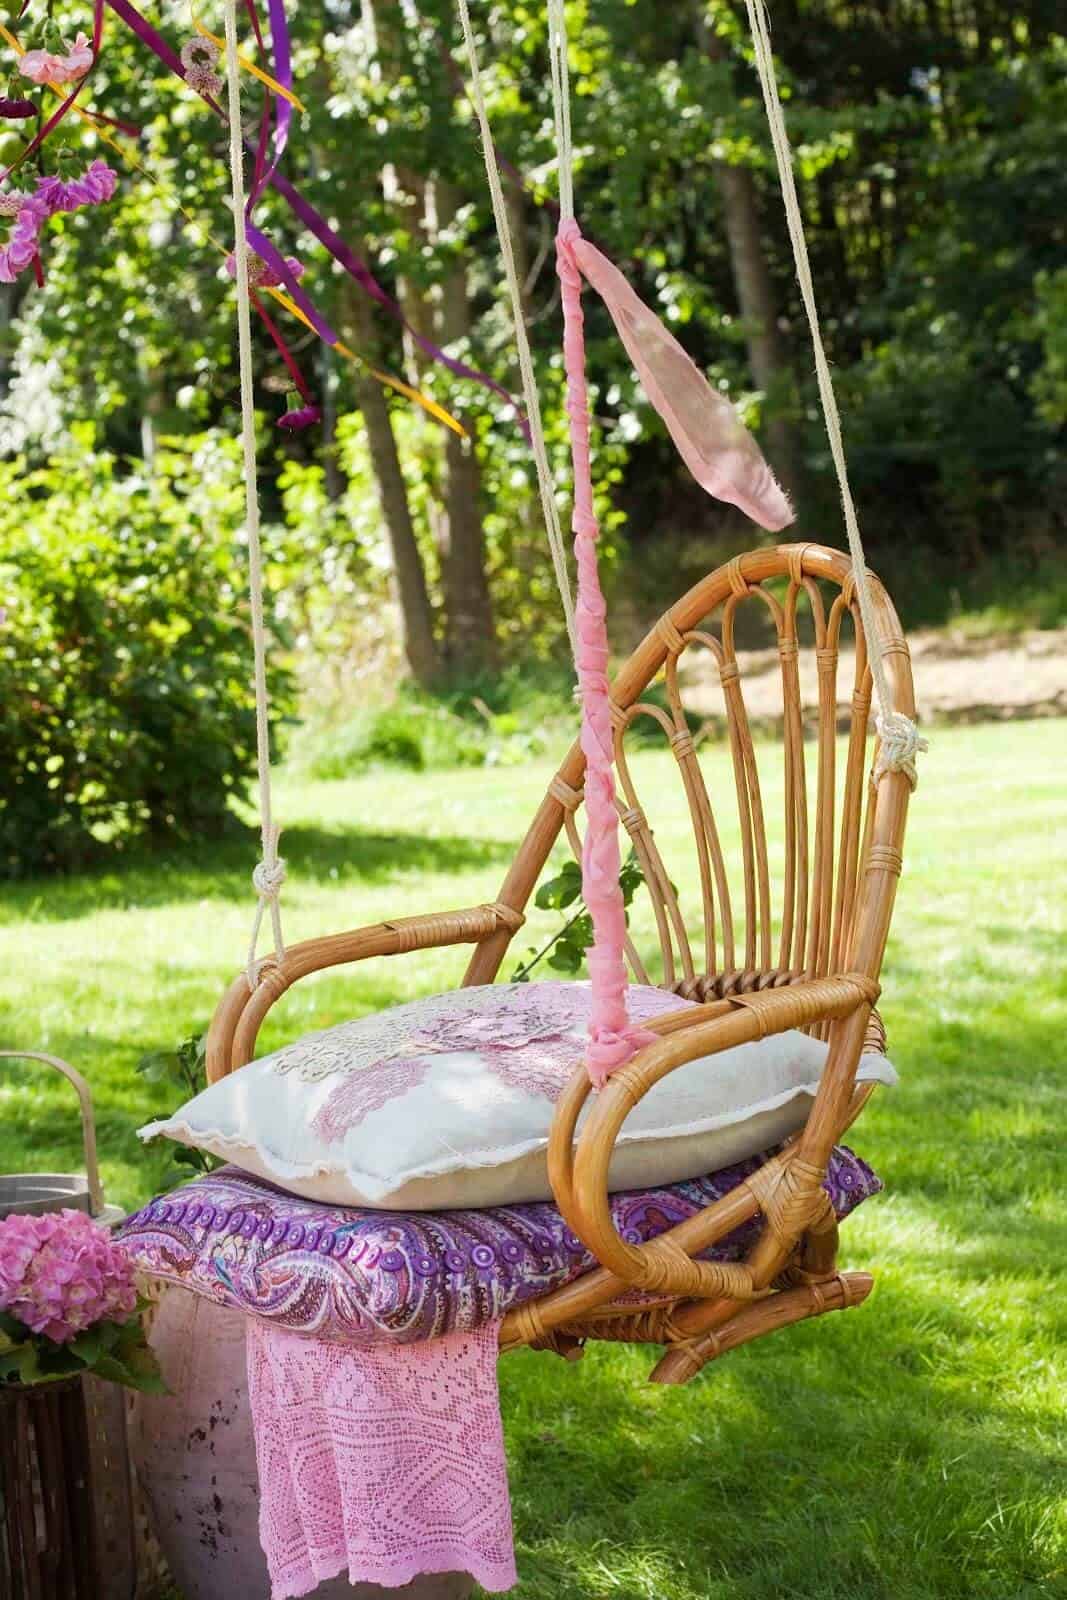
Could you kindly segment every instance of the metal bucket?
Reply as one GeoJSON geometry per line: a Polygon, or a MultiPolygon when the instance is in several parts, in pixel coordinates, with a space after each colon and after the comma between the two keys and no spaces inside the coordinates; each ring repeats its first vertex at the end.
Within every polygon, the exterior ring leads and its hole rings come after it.
{"type": "MultiPolygon", "coordinates": [[[[126,1395],[114,1385],[88,1376],[24,1389],[14,1385],[0,1391],[0,1428],[7,1446],[0,1456],[0,1597],[75,1595],[89,1600],[131,1600],[137,1589],[138,1554],[135,1547],[132,1488],[126,1432],[126,1395]]],[[[99,1176],[91,1098],[85,1078],[66,1062],[44,1053],[2,1050],[0,1057],[34,1060],[59,1071],[74,1086],[80,1101],[86,1176],[44,1173],[0,1175],[0,1218],[15,1213],[38,1215],[67,1208],[80,1210],[108,1225],[122,1217],[121,1208],[106,1206],[99,1176]]]]}
{"type": "Polygon", "coordinates": [[[15,1213],[39,1215],[66,1208],[81,1210],[108,1225],[120,1220],[123,1214],[120,1208],[106,1206],[100,1180],[97,1158],[95,1128],[90,1090],[83,1076],[67,1062],[46,1053],[29,1051],[0,1050],[0,1059],[25,1059],[47,1065],[65,1076],[77,1092],[80,1106],[86,1175],[44,1173],[0,1174],[0,1218],[15,1213]]]}

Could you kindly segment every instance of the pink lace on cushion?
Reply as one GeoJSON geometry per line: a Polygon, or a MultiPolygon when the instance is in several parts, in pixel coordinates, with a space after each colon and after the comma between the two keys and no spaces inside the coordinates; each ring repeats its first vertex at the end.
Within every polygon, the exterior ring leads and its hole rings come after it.
{"type": "Polygon", "coordinates": [[[384,1060],[373,1068],[344,1077],[338,1087],[334,1089],[310,1123],[311,1131],[326,1143],[342,1141],[351,1130],[359,1126],[371,1113],[380,1109],[394,1099],[405,1095],[421,1083],[430,1069],[432,1059],[428,1055],[421,1058],[397,1058],[384,1060]]]}
{"type": "Polygon", "coordinates": [[[250,1317],[246,1331],[249,1390],[260,1482],[260,1537],[270,1572],[273,1600],[309,1595],[319,1584],[346,1572],[349,1580],[399,1588],[421,1574],[468,1571],[486,1591],[501,1592],[516,1584],[511,1518],[497,1384],[498,1324],[405,1346],[355,1348],[274,1329],[250,1317]]]}

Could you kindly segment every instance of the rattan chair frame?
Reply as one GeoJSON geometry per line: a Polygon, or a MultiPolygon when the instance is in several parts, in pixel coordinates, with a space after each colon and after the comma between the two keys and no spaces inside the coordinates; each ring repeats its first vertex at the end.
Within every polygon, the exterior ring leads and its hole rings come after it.
{"type": "MultiPolygon", "coordinates": [[[[707,575],[665,612],[622,668],[612,687],[621,822],[630,836],[652,898],[665,987],[697,1003],[645,1024],[659,1036],[612,1076],[576,1129],[591,1088],[583,1066],[557,1104],[548,1153],[550,1179],[562,1215],[600,1264],[582,1277],[507,1315],[501,1329],[502,1348],[545,1347],[573,1359],[588,1339],[630,1340],[666,1346],[652,1381],[681,1384],[725,1351],[797,1320],[860,1304],[873,1286],[869,1273],[837,1271],[837,1223],[821,1185],[833,1147],[866,1103],[872,1088],[855,1084],[863,1049],[884,1051],[884,1032],[874,1006],[899,875],[910,790],[905,773],[867,774],[872,680],[848,555],[815,543],[755,548],[707,575]],[[612,1148],[627,1115],[656,1082],[690,1060],[792,1028],[802,1028],[829,1043],[828,1065],[801,1134],[725,1197],[657,1239],[640,1246],[622,1240],[611,1221],[607,1184],[612,1148]],[[738,607],[748,600],[766,607],[777,636],[783,695],[785,838],[779,923],[772,922],[772,884],[763,801],[735,643],[738,607]],[[678,897],[639,799],[626,749],[626,733],[640,716],[658,723],[677,760],[693,826],[703,919],[702,946],[694,952],[678,897]],[[735,909],[715,815],[678,688],[680,656],[693,648],[711,652],[722,687],[740,826],[742,905],[735,909]],[[799,666],[798,606],[803,598],[810,612],[818,672],[813,818],[809,804],[799,666]],[[855,656],[839,817],[837,807],[837,683],[842,624],[851,616],[855,656]],[[724,1264],[694,1258],[757,1213],[764,1221],[747,1260],[724,1264]],[[640,698],[662,671],[668,708],[640,698]],[[828,605],[821,585],[837,589],[828,605]]],[[[254,991],[241,973],[221,1000],[208,1036],[207,1069],[211,1082],[251,1061],[262,1022],[275,1002],[300,978],[333,965],[432,947],[473,944],[463,983],[493,982],[560,833],[578,854],[584,758],[576,741],[553,779],[494,903],[449,913],[405,918],[298,944],[263,969],[254,991]]],[[[909,652],[892,601],[872,575],[874,612],[895,711],[916,715],[909,652]]],[[[632,944],[627,952],[637,981],[649,980],[632,944]]]]}

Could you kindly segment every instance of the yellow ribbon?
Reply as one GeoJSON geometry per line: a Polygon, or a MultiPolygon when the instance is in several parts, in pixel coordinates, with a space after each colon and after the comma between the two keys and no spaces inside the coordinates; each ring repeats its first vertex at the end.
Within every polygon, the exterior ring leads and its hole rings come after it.
{"type": "MultiPolygon", "coordinates": [[[[228,248],[215,238],[202,221],[187,209],[174,189],[151,171],[91,113],[76,105],[72,108],[79,119],[93,129],[97,137],[111,149],[130,167],[138,172],[194,226],[225,258],[229,253],[228,248]]],[[[422,407],[425,411],[461,437],[468,437],[468,430],[444,408],[431,398],[412,386],[371,364],[341,340],[330,347],[353,364],[361,366],[378,381],[422,407]]],[[[291,298],[280,289],[272,288],[267,291],[296,318],[314,331],[312,324],[291,298]]],[[[18,40],[4,24],[0,22],[0,35],[19,57],[25,53],[18,40]]],[[[66,98],[64,89],[49,81],[47,86],[58,98],[66,98]]]]}
{"type": "MultiPolygon", "coordinates": [[[[348,359],[364,366],[370,375],[422,406],[431,415],[462,437],[469,437],[466,428],[441,406],[420,391],[371,365],[340,340],[330,347],[348,359]]],[[[281,289],[272,287],[267,290],[272,297],[309,328],[314,326],[296,303],[281,289]]]]}

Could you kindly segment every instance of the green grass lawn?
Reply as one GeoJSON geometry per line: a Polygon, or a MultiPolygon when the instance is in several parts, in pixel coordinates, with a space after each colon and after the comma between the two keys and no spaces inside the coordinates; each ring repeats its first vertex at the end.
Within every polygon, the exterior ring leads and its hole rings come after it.
{"type": "MultiPolygon", "coordinates": [[[[1067,1057],[1064,884],[1067,723],[1044,722],[937,731],[916,795],[882,1006],[902,1086],[878,1098],[852,1137],[888,1184],[843,1230],[845,1262],[877,1273],[877,1290],[863,1309],[788,1330],[729,1356],[681,1391],[643,1385],[652,1352],[596,1346],[577,1367],[525,1352],[501,1365],[523,1600],[1004,1600],[1067,1595],[1065,1180],[1067,1057]]],[[[202,1026],[242,957],[250,921],[252,848],[227,847],[61,882],[5,887],[0,905],[0,1041],[65,1055],[87,1073],[95,1092],[105,1181],[113,1199],[133,1206],[162,1181],[165,1155],[139,1147],[133,1130],[168,1102],[133,1073],[140,1054],[202,1026]]],[[[277,812],[287,823],[286,931],[290,940],[397,915],[490,899],[550,773],[549,766],[280,785],[277,812]]],[[[327,975],[295,989],[274,1013],[263,1043],[450,983],[462,968],[456,953],[432,952],[327,975]]],[[[6,1062],[0,1086],[0,1170],[69,1168],[78,1162],[76,1118],[64,1088],[6,1062]]],[[[683,805],[667,759],[638,755],[634,768],[668,860],[682,861],[683,805]]],[[[712,793],[729,777],[711,754],[712,793]]],[[[528,931],[533,939],[555,921],[539,912],[528,931]]]]}

